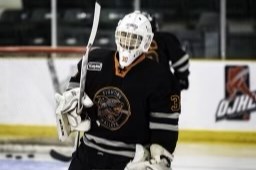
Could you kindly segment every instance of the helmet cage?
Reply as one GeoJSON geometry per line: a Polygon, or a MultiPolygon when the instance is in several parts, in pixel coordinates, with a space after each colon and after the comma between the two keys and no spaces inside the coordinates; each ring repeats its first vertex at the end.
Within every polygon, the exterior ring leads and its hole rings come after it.
{"type": "Polygon", "coordinates": [[[138,49],[141,44],[143,37],[144,36],[136,34],[129,32],[121,31],[117,31],[116,34],[116,40],[117,42],[120,46],[121,47],[126,50],[133,50],[138,49]]]}

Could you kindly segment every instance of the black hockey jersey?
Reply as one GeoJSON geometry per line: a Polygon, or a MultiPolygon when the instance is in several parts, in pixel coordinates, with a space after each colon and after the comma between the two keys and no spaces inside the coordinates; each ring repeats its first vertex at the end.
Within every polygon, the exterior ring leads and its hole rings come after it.
{"type": "MultiPolygon", "coordinates": [[[[93,107],[85,110],[88,114],[92,121],[92,127],[83,138],[86,145],[104,152],[130,157],[134,156],[135,146],[136,142],[145,145],[152,143],[157,143],[167,148],[170,152],[174,152],[178,136],[178,123],[180,111],[180,92],[176,80],[167,70],[162,68],[159,64],[145,57],[144,54],[137,58],[133,63],[123,70],[119,69],[118,56],[118,52],[104,49],[95,49],[89,53],[89,61],[87,67],[87,73],[85,91],[94,103],[93,107]]],[[[80,71],[70,79],[69,88],[79,87],[80,75],[80,71]]],[[[81,60],[78,65],[78,70],[80,70],[81,64],[81,60]]]]}
{"type": "Polygon", "coordinates": [[[189,55],[183,50],[180,42],[177,37],[173,34],[169,32],[155,32],[154,35],[153,42],[152,40],[151,46],[147,55],[148,58],[155,60],[161,64],[167,69],[173,72],[173,73],[178,80],[183,79],[188,79],[189,73],[189,55]]]}

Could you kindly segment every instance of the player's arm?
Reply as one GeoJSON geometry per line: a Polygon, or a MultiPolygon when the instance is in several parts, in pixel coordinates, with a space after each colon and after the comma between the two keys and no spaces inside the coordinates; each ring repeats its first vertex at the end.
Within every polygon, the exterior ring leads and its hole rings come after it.
{"type": "Polygon", "coordinates": [[[81,66],[82,60],[80,60],[77,65],[77,69],[75,74],[70,78],[69,83],[67,87],[66,91],[74,88],[78,88],[80,85],[80,80],[81,70],[81,66]]]}
{"type": "MultiPolygon", "coordinates": [[[[56,109],[55,113],[56,113],[57,128],[58,136],[60,141],[65,141],[73,131],[88,131],[90,128],[90,120],[88,119],[84,119],[85,116],[79,114],[77,108],[78,108],[78,104],[80,91],[79,85],[80,79],[80,73],[81,61],[80,61],[77,66],[78,67],[77,72],[74,76],[71,77],[68,87],[65,92],[61,94],[57,93],[55,94],[56,104],[56,109]]],[[[84,95],[82,99],[82,103],[85,108],[92,107],[93,103],[89,97],[85,94],[84,95]]]]}
{"type": "Polygon", "coordinates": [[[172,160],[171,156],[175,150],[178,137],[178,123],[181,109],[180,100],[180,91],[178,83],[172,74],[169,80],[166,77],[159,80],[159,86],[156,90],[153,97],[151,99],[150,104],[151,108],[150,119],[151,141],[151,144],[155,144],[157,145],[154,150],[160,149],[162,151],[155,151],[155,153],[164,154],[163,156],[155,154],[155,157],[163,157],[169,158],[169,162],[167,161],[168,166],[172,160]]]}
{"type": "Polygon", "coordinates": [[[158,143],[165,147],[166,148],[172,153],[174,152],[176,145],[178,137],[178,123],[181,110],[180,99],[180,93],[179,86],[177,85],[177,81],[173,76],[173,80],[176,84],[176,85],[170,84],[171,88],[168,92],[162,89],[159,89],[155,98],[151,99],[151,104],[152,110],[150,114],[150,120],[151,138],[151,142],[154,143],[158,143]]]}
{"type": "Polygon", "coordinates": [[[184,89],[188,89],[189,85],[189,81],[188,77],[190,72],[189,69],[189,65],[190,57],[188,53],[184,50],[183,49],[181,44],[177,37],[175,35],[167,33],[164,37],[166,42],[166,51],[168,53],[169,59],[169,63],[170,69],[173,69],[175,77],[179,80],[180,86],[182,90],[184,89]]]}
{"type": "MultiPolygon", "coordinates": [[[[67,87],[66,91],[71,89],[80,87],[80,82],[81,72],[82,60],[80,60],[77,64],[77,69],[74,75],[72,76],[71,77],[69,81],[68,87],[67,87]]],[[[97,47],[92,47],[89,56],[88,60],[91,61],[95,60],[96,57],[100,56],[105,53],[104,49],[97,47]]]]}
{"type": "Polygon", "coordinates": [[[150,120],[149,124],[151,133],[151,139],[149,148],[145,148],[141,145],[136,145],[136,150],[134,159],[130,162],[129,162],[125,168],[125,170],[152,169],[150,170],[171,170],[171,163],[173,159],[173,153],[175,149],[178,138],[178,123],[180,112],[180,93],[179,88],[174,85],[170,90],[171,83],[177,84],[176,79],[170,79],[170,82],[165,76],[165,81],[159,81],[160,86],[156,90],[152,96],[149,103],[151,112],[150,115],[150,120]],[[161,84],[167,86],[161,86],[161,84]]]}

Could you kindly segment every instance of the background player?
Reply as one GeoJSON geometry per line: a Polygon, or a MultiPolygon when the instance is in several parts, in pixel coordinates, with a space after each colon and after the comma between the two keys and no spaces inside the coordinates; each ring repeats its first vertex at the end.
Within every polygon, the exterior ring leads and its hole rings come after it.
{"type": "Polygon", "coordinates": [[[176,36],[172,33],[168,32],[159,31],[158,24],[155,17],[146,12],[142,13],[150,20],[154,34],[154,37],[149,50],[147,54],[148,57],[155,60],[161,64],[162,64],[173,73],[178,80],[180,85],[181,90],[188,89],[189,87],[189,60],[190,58],[188,53],[184,50],[183,49],[180,42],[176,36]]]}
{"type": "MultiPolygon", "coordinates": [[[[78,149],[73,155],[69,170],[113,169],[140,170],[148,168],[155,170],[160,170],[171,169],[172,155],[175,149],[178,137],[178,123],[180,111],[180,90],[175,78],[170,72],[154,61],[148,59],[145,55],[149,48],[153,37],[151,26],[149,20],[139,12],[137,11],[125,16],[119,23],[116,29],[115,37],[116,39],[117,51],[102,49],[94,49],[89,55],[89,60],[87,70],[87,74],[85,91],[89,97],[93,102],[93,106],[89,108],[85,108],[92,105],[88,98],[83,102],[85,106],[82,114],[88,114],[91,120],[91,128],[84,136],[78,149]]],[[[79,90],[81,60],[78,65],[78,73],[71,78],[68,90],[61,95],[57,95],[57,104],[62,102],[62,105],[58,105],[57,110],[67,117],[69,122],[68,126],[73,127],[70,129],[76,129],[80,126],[81,116],[76,113],[76,107],[79,90]]]]}

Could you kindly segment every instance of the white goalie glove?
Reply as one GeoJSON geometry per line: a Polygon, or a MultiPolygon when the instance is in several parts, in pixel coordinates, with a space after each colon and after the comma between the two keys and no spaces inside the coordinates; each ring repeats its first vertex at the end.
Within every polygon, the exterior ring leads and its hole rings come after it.
{"type": "Polygon", "coordinates": [[[124,170],[146,170],[146,168],[149,164],[150,154],[148,150],[141,145],[140,144],[136,144],[135,156],[134,157],[132,161],[127,164],[124,170]]]}
{"type": "Polygon", "coordinates": [[[171,163],[173,159],[173,155],[160,145],[156,144],[152,144],[150,147],[150,155],[149,152],[141,145],[136,145],[136,150],[134,159],[130,162],[127,165],[124,170],[167,170],[171,170],[171,163]]]}
{"type": "Polygon", "coordinates": [[[160,145],[156,144],[152,144],[150,147],[150,152],[151,156],[150,165],[149,167],[153,169],[151,170],[171,170],[171,163],[173,159],[173,155],[163,147],[160,145]]]}
{"type": "MultiPolygon", "coordinates": [[[[67,139],[71,132],[76,131],[89,131],[90,127],[90,123],[91,123],[89,119],[86,119],[82,121],[80,114],[77,113],[77,108],[79,97],[80,88],[75,88],[65,92],[61,95],[57,93],[55,96],[57,106],[56,111],[56,117],[58,134],[59,140],[63,142],[67,139]]],[[[82,100],[82,103],[84,107],[88,108],[92,106],[93,104],[92,100],[85,94],[82,100]]]]}

